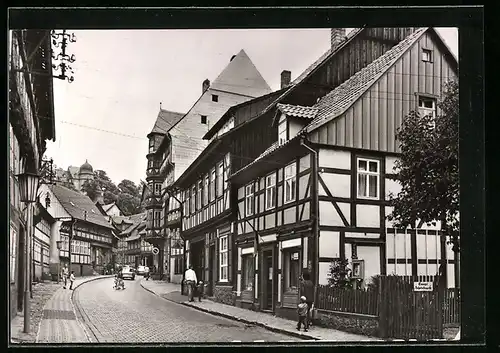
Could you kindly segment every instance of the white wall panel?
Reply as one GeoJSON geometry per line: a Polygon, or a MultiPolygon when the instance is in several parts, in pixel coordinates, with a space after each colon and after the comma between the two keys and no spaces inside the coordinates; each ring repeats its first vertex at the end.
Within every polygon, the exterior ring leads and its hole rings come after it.
{"type": "Polygon", "coordinates": [[[319,242],[319,257],[340,257],[340,233],[332,231],[320,231],[319,242]]]}

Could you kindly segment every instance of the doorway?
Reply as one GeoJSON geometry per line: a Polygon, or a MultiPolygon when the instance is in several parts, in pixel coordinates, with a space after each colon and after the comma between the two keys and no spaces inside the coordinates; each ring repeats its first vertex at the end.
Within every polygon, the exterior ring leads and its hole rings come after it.
{"type": "Polygon", "coordinates": [[[204,272],[204,265],[205,247],[203,241],[198,241],[200,242],[192,243],[190,251],[190,263],[194,270],[196,274],[198,281],[202,280],[203,282],[205,279],[204,272]]]}
{"type": "Polygon", "coordinates": [[[273,311],[273,254],[272,250],[268,250],[263,252],[263,274],[262,272],[263,280],[263,302],[262,309],[268,311],[273,311]]]}
{"type": "Polygon", "coordinates": [[[213,296],[214,292],[214,289],[217,276],[217,261],[216,256],[215,245],[211,245],[209,248],[209,289],[208,296],[213,296]]]}

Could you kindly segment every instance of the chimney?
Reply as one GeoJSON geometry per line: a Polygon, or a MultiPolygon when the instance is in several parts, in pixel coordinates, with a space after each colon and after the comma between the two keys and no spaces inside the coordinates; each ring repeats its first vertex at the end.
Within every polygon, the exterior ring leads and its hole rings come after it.
{"type": "Polygon", "coordinates": [[[204,93],[209,89],[210,85],[210,81],[207,79],[203,81],[202,86],[202,94],[204,93]]]}
{"type": "Polygon", "coordinates": [[[283,70],[281,74],[281,89],[285,88],[289,86],[291,81],[291,72],[287,70],[283,70]]]}
{"type": "Polygon", "coordinates": [[[337,47],[340,43],[344,41],[346,34],[345,28],[331,28],[331,48],[332,50],[337,47]]]}

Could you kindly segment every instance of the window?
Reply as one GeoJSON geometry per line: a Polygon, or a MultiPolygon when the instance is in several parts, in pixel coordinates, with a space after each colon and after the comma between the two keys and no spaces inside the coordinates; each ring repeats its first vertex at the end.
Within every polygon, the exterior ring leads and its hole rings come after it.
{"type": "Polygon", "coordinates": [[[242,274],[243,272],[242,281],[242,290],[247,290],[251,291],[253,289],[254,271],[254,263],[253,254],[249,254],[251,255],[243,255],[242,258],[242,274]]]}
{"type": "Polygon", "coordinates": [[[422,49],[422,61],[427,62],[432,62],[432,51],[428,49],[422,49]]]}
{"type": "Polygon", "coordinates": [[[197,198],[197,208],[199,211],[202,207],[202,190],[203,184],[201,180],[199,181],[198,182],[198,188],[197,193],[198,191],[197,198]]]}
{"type": "Polygon", "coordinates": [[[282,119],[284,120],[280,120],[278,127],[278,135],[279,139],[278,140],[280,145],[287,141],[287,124],[286,119],[282,119]]]}
{"type": "Polygon", "coordinates": [[[358,158],[358,197],[363,198],[373,198],[375,199],[379,197],[379,160],[373,160],[358,158]]]}
{"type": "Polygon", "coordinates": [[[192,214],[196,212],[196,187],[194,184],[191,189],[191,212],[192,214]]]}
{"type": "Polygon", "coordinates": [[[189,213],[189,190],[187,190],[182,194],[184,195],[183,206],[184,210],[183,211],[184,216],[187,216],[189,213]]]}
{"type": "Polygon", "coordinates": [[[245,189],[246,216],[249,216],[253,214],[254,208],[254,184],[252,181],[252,183],[246,186],[245,189]]]}
{"type": "Polygon", "coordinates": [[[16,280],[16,269],[17,249],[17,232],[15,228],[14,229],[12,223],[10,226],[10,280],[13,284],[16,280]]]}
{"type": "Polygon", "coordinates": [[[205,115],[201,115],[201,123],[203,124],[207,124],[207,116],[205,115]]]}
{"type": "Polygon", "coordinates": [[[219,99],[218,95],[212,95],[212,101],[214,102],[218,102],[218,97],[219,99]]]}
{"type": "Polygon", "coordinates": [[[274,208],[275,206],[276,183],[276,176],[273,172],[273,174],[267,176],[266,179],[266,210],[269,209],[274,208]]]}
{"type": "Polygon", "coordinates": [[[215,199],[215,185],[216,173],[215,169],[211,171],[210,187],[210,191],[209,200],[212,201],[215,199]]]}
{"type": "Polygon", "coordinates": [[[295,163],[292,163],[292,164],[286,167],[285,168],[285,176],[284,180],[285,188],[285,203],[295,200],[296,194],[296,167],[295,163]]]}
{"type": "Polygon", "coordinates": [[[220,237],[219,242],[220,248],[220,268],[219,281],[223,282],[228,281],[228,235],[220,237]]]}
{"type": "Polygon", "coordinates": [[[155,145],[154,137],[153,137],[149,139],[149,153],[153,153],[154,151],[154,143],[155,145]]]}
{"type": "Polygon", "coordinates": [[[217,168],[217,197],[221,196],[223,191],[223,163],[220,163],[217,168]]]}
{"type": "Polygon", "coordinates": [[[300,263],[299,250],[296,250],[290,251],[284,251],[284,278],[285,290],[288,291],[293,290],[297,290],[298,288],[299,271],[300,263]]]}
{"type": "Polygon", "coordinates": [[[208,200],[209,184],[209,178],[207,174],[204,179],[203,197],[203,206],[204,206],[208,204],[208,200]]]}
{"type": "Polygon", "coordinates": [[[425,116],[429,116],[432,118],[432,122],[431,127],[433,128],[435,124],[434,120],[436,117],[436,99],[428,97],[424,97],[420,96],[419,98],[418,96],[418,111],[419,115],[423,117],[425,116]]]}
{"type": "Polygon", "coordinates": [[[162,211],[154,211],[154,228],[160,228],[161,212],[162,211]]]}
{"type": "Polygon", "coordinates": [[[153,166],[153,160],[149,160],[148,163],[148,168],[152,168],[153,166]]]}
{"type": "Polygon", "coordinates": [[[154,194],[157,195],[161,195],[161,184],[159,183],[155,183],[154,186],[154,194]]]}

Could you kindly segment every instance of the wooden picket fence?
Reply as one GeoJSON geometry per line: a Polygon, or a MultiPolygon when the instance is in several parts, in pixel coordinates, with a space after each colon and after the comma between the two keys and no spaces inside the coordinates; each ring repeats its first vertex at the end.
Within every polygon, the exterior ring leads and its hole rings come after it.
{"type": "Polygon", "coordinates": [[[422,340],[442,338],[444,325],[460,324],[460,290],[443,288],[443,284],[438,276],[378,276],[376,283],[368,290],[340,289],[322,285],[318,286],[318,301],[315,305],[319,309],[331,311],[378,316],[380,332],[380,336],[384,338],[414,339],[422,340]],[[414,291],[414,282],[433,282],[433,291],[414,291]]]}
{"type": "Polygon", "coordinates": [[[379,302],[377,293],[373,291],[357,290],[333,288],[328,286],[320,285],[318,288],[318,299],[317,308],[325,310],[352,313],[372,315],[378,315],[378,306],[379,302]]]}

